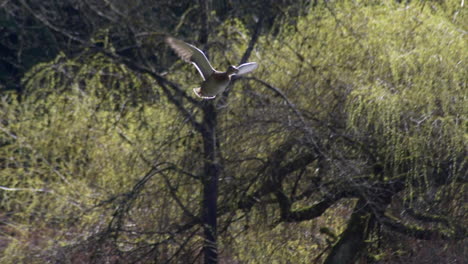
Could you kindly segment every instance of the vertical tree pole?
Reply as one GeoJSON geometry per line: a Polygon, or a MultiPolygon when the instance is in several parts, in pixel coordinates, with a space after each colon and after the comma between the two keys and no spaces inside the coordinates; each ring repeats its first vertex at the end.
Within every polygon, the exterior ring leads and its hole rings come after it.
{"type": "Polygon", "coordinates": [[[218,181],[221,170],[219,159],[218,141],[216,133],[217,115],[213,101],[206,101],[203,107],[204,117],[202,128],[202,132],[204,151],[203,155],[204,159],[204,169],[202,178],[203,186],[202,219],[203,223],[205,240],[204,245],[204,264],[212,264],[217,263],[217,209],[218,187],[218,181]]]}
{"type": "Polygon", "coordinates": [[[199,42],[205,45],[208,41],[208,29],[209,25],[208,20],[209,9],[208,2],[207,0],[199,0],[200,10],[200,22],[201,28],[199,34],[199,42]]]}
{"type": "MultiPolygon", "coordinates": [[[[216,132],[217,118],[217,114],[213,101],[205,101],[203,107],[203,111],[204,115],[201,132],[203,140],[204,154],[203,152],[204,163],[204,167],[202,179],[203,187],[202,216],[205,240],[203,249],[204,253],[204,264],[215,264],[218,262],[217,245],[217,209],[218,187],[218,182],[220,171],[219,159],[218,158],[219,154],[217,148],[218,145],[216,132]]],[[[199,43],[206,44],[208,41],[208,18],[209,8],[207,0],[199,0],[201,27],[199,38],[199,43]]]]}

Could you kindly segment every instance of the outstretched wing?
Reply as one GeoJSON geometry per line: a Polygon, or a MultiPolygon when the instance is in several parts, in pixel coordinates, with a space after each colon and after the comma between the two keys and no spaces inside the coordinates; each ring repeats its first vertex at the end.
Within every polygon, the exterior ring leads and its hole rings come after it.
{"type": "Polygon", "coordinates": [[[248,73],[258,68],[258,63],[254,62],[248,62],[250,63],[245,63],[238,66],[237,65],[238,73],[237,71],[236,75],[240,75],[248,73]]]}
{"type": "Polygon", "coordinates": [[[197,69],[204,80],[208,79],[212,74],[215,71],[208,60],[203,52],[199,49],[192,45],[171,37],[166,37],[165,41],[175,52],[180,58],[187,62],[191,62],[197,69]]]}

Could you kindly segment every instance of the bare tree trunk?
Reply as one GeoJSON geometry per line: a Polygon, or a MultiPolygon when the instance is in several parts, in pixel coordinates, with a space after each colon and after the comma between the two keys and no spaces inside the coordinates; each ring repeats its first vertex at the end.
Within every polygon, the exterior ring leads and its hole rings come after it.
{"type": "MultiPolygon", "coordinates": [[[[202,179],[203,185],[202,218],[205,238],[203,250],[204,254],[204,264],[215,264],[218,262],[217,241],[217,209],[218,187],[218,181],[221,169],[219,163],[219,154],[217,148],[218,144],[216,132],[217,118],[217,114],[213,101],[204,101],[203,110],[204,115],[201,134],[202,134],[204,151],[204,167],[202,179]]],[[[201,29],[199,36],[199,43],[204,44],[208,43],[209,29],[209,23],[208,19],[209,9],[209,5],[208,0],[199,0],[200,10],[201,29]]]]}
{"type": "Polygon", "coordinates": [[[209,28],[209,23],[208,19],[209,9],[208,0],[199,0],[200,10],[200,18],[201,28],[199,38],[199,42],[203,44],[206,44],[208,40],[209,31],[208,26],[209,28]]]}
{"type": "Polygon", "coordinates": [[[219,162],[218,141],[216,133],[216,128],[217,114],[214,104],[210,101],[206,101],[203,107],[204,113],[204,119],[202,133],[204,149],[204,164],[203,187],[203,192],[202,217],[204,228],[205,243],[204,246],[204,264],[212,264],[217,263],[217,208],[218,186],[218,181],[221,170],[219,162]]]}

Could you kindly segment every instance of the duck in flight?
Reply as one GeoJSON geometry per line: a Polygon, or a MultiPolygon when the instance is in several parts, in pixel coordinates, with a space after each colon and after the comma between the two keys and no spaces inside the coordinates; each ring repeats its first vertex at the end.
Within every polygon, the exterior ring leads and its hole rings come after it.
{"type": "Polygon", "coordinates": [[[196,47],[192,45],[172,37],[166,37],[165,41],[175,52],[184,61],[192,63],[197,69],[204,81],[201,83],[201,87],[195,88],[193,89],[196,95],[204,99],[213,99],[224,91],[229,84],[233,75],[240,75],[248,73],[256,69],[259,65],[255,62],[244,63],[238,66],[229,66],[226,72],[216,71],[211,65],[204,53],[196,47]]]}

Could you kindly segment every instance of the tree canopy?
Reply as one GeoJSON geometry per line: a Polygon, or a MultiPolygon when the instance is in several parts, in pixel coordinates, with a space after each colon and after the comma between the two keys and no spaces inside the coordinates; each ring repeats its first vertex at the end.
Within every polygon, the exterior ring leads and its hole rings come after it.
{"type": "Polygon", "coordinates": [[[466,260],[467,213],[465,204],[468,166],[467,11],[464,1],[255,1],[237,3],[221,0],[176,1],[37,1],[19,0],[0,4],[0,93],[0,263],[390,263],[446,263],[466,260]],[[193,66],[178,59],[163,40],[168,35],[187,41],[206,51],[215,68],[222,69],[248,61],[256,61],[261,66],[250,75],[235,78],[225,93],[214,100],[200,100],[191,91],[202,80],[193,66]]]}

